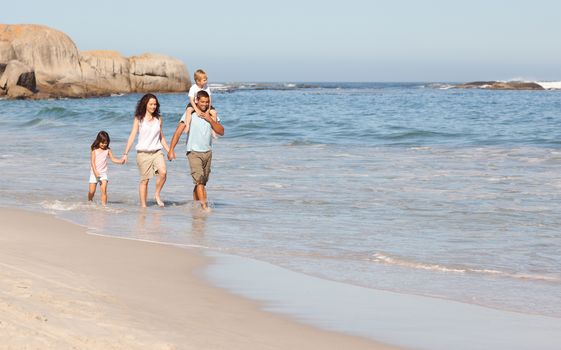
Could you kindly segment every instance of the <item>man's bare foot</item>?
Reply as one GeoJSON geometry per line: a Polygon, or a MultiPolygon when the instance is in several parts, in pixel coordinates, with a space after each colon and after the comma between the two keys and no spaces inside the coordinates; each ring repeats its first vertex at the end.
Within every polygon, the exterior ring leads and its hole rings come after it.
{"type": "Polygon", "coordinates": [[[210,212],[211,210],[207,202],[200,202],[200,208],[201,208],[203,212],[210,212]]]}
{"type": "Polygon", "coordinates": [[[159,207],[163,207],[165,206],[164,203],[159,196],[160,195],[156,195],[155,198],[155,200],[157,204],[159,207]]]}

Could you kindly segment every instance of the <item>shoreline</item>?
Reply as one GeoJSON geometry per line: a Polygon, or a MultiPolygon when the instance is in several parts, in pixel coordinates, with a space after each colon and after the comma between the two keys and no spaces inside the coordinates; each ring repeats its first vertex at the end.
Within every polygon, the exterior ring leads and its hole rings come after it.
{"type": "Polygon", "coordinates": [[[85,228],[45,214],[9,208],[0,208],[3,227],[0,237],[0,296],[0,342],[9,349],[27,348],[146,349],[338,349],[342,348],[363,349],[398,349],[391,346],[360,337],[322,330],[298,322],[292,318],[264,311],[262,304],[233,294],[207,282],[200,276],[211,260],[195,249],[88,234],[85,228]]]}
{"type": "Polygon", "coordinates": [[[561,319],[501,310],[444,299],[365,288],[310,276],[252,259],[205,250],[200,247],[135,239],[87,232],[87,228],[47,213],[0,207],[3,230],[0,236],[0,340],[9,349],[31,348],[84,349],[281,349],[336,348],[347,347],[355,349],[505,349],[557,349],[561,343],[555,335],[561,330],[561,319]]]}
{"type": "Polygon", "coordinates": [[[556,335],[561,333],[561,318],[503,310],[431,296],[416,295],[369,288],[319,278],[292,271],[264,262],[242,257],[213,252],[209,254],[215,259],[207,274],[214,284],[245,297],[263,302],[268,310],[280,314],[284,314],[323,329],[341,332],[413,349],[449,350],[500,349],[519,350],[534,349],[555,350],[561,348],[561,339],[556,335]]]}

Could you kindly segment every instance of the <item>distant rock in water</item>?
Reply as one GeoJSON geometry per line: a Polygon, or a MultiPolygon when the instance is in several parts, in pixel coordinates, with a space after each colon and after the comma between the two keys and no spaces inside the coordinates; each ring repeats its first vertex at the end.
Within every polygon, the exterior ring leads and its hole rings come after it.
{"type": "Polygon", "coordinates": [[[544,90],[544,87],[539,84],[534,82],[512,81],[507,82],[493,81],[478,81],[452,86],[455,88],[460,88],[469,89],[476,88],[480,89],[501,90],[544,90]]]}
{"type": "Polygon", "coordinates": [[[114,51],[78,51],[74,43],[66,34],[42,25],[10,25],[0,24],[0,96],[6,95],[10,98],[26,98],[39,99],[43,98],[103,96],[118,93],[149,92],[186,92],[191,84],[188,71],[183,62],[172,57],[151,53],[144,54],[127,58],[114,51]]]}

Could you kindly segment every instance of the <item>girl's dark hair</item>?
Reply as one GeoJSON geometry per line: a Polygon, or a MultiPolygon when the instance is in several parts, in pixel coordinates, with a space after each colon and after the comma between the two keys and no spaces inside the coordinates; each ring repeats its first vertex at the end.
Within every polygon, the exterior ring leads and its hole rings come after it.
{"type": "Polygon", "coordinates": [[[97,136],[94,142],[92,143],[91,148],[92,151],[98,148],[99,148],[99,144],[102,142],[107,143],[107,148],[109,148],[110,138],[107,132],[105,131],[100,131],[97,135],[97,136]]]}
{"type": "Polygon", "coordinates": [[[157,98],[154,94],[145,94],[138,102],[136,107],[135,116],[140,121],[142,121],[146,113],[147,105],[150,99],[154,98],[156,101],[157,106],[156,109],[153,114],[154,117],[159,119],[160,117],[160,104],[157,98]]]}

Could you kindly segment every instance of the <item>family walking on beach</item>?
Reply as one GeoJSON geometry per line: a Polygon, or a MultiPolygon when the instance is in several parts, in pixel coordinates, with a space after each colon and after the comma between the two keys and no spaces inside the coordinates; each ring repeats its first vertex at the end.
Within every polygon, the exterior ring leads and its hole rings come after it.
{"type": "Polygon", "coordinates": [[[91,169],[89,185],[88,200],[92,202],[98,182],[100,186],[102,205],[107,204],[107,158],[111,159],[114,163],[123,164],[128,161],[128,154],[137,135],[138,141],[135,149],[137,154],[136,160],[140,175],[139,196],[141,208],[147,206],[148,183],[151,178],[157,176],[156,180],[154,198],[158,206],[163,207],[164,203],[161,198],[161,192],[167,178],[167,171],[162,148],[167,152],[167,157],[170,161],[176,159],[175,148],[183,133],[188,133],[187,148],[186,152],[194,185],[193,194],[193,200],[199,203],[204,210],[208,208],[206,189],[206,185],[210,176],[212,155],[212,138],[224,135],[224,128],[221,124],[217,114],[211,103],[211,94],[207,82],[207,76],[205,72],[199,69],[193,74],[196,84],[192,85],[189,91],[189,103],[177,126],[169,146],[163,132],[163,121],[160,112],[160,104],[156,96],[152,94],[146,94],[138,101],[130,134],[122,158],[118,159],[114,157],[109,147],[110,139],[108,133],[101,130],[91,146],[91,169]]]}

